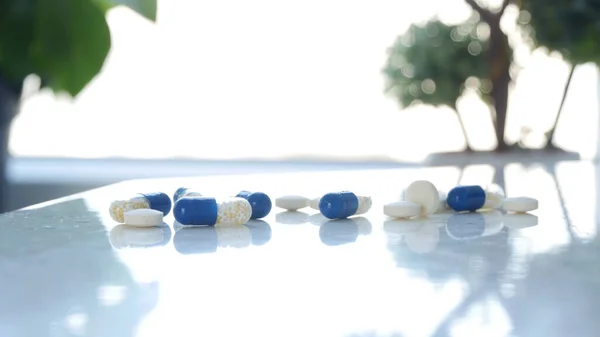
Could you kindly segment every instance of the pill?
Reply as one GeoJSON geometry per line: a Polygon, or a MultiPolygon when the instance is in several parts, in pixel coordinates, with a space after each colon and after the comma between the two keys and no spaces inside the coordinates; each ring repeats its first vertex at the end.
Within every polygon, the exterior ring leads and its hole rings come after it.
{"type": "Polygon", "coordinates": [[[159,211],[151,209],[135,209],[124,213],[124,221],[126,225],[137,227],[150,227],[159,226],[163,224],[163,213],[159,211]]]}
{"type": "Polygon", "coordinates": [[[421,214],[421,205],[408,201],[397,201],[399,202],[394,202],[384,205],[383,211],[385,215],[394,218],[408,218],[418,216],[421,214]]]}
{"type": "Polygon", "coordinates": [[[351,192],[347,191],[341,191],[343,192],[328,193],[320,198],[319,207],[320,212],[328,219],[343,219],[352,216],[366,213],[372,207],[372,202],[370,197],[358,196],[351,192]]]}
{"type": "Polygon", "coordinates": [[[320,211],[319,210],[319,206],[320,200],[321,198],[319,197],[314,198],[310,199],[309,206],[314,210],[320,211]]]}
{"type": "Polygon", "coordinates": [[[307,207],[309,203],[309,199],[305,197],[294,195],[290,195],[288,196],[284,196],[276,198],[275,204],[277,207],[285,209],[289,211],[296,211],[303,208],[307,207]]]}
{"type": "Polygon", "coordinates": [[[472,212],[485,208],[490,209],[499,208],[504,198],[500,193],[485,191],[481,186],[475,185],[470,185],[468,186],[458,186],[452,189],[448,194],[447,203],[451,209],[457,212],[467,211],[472,212]]]}
{"type": "Polygon", "coordinates": [[[406,189],[405,196],[406,201],[412,202],[417,204],[421,206],[421,215],[429,215],[434,213],[438,209],[440,202],[440,198],[439,193],[437,189],[431,182],[423,180],[413,181],[406,189]]]}
{"type": "Polygon", "coordinates": [[[161,192],[149,193],[138,194],[128,199],[122,200],[116,200],[110,203],[109,212],[112,219],[120,223],[124,223],[124,213],[136,209],[153,209],[162,212],[164,216],[168,215],[171,209],[171,199],[167,194],[161,192]]]}
{"type": "Polygon", "coordinates": [[[175,202],[179,199],[184,196],[202,196],[202,194],[196,191],[189,188],[183,187],[179,187],[175,192],[173,196],[173,202],[175,202]]]}
{"type": "Polygon", "coordinates": [[[510,212],[519,213],[523,213],[531,211],[538,209],[538,200],[533,198],[527,197],[513,197],[511,198],[506,198],[503,202],[502,206],[506,211],[510,212]]]}
{"type": "Polygon", "coordinates": [[[250,219],[252,213],[252,209],[250,203],[246,199],[237,197],[231,197],[218,200],[212,197],[198,196],[187,196],[179,199],[175,204],[173,208],[174,217],[181,225],[191,225],[195,226],[200,225],[212,226],[217,225],[242,225],[250,219]]]}
{"type": "Polygon", "coordinates": [[[250,203],[252,210],[251,219],[258,219],[266,217],[270,212],[272,208],[272,203],[270,198],[266,193],[260,192],[241,191],[235,196],[237,197],[245,199],[250,203]]]}

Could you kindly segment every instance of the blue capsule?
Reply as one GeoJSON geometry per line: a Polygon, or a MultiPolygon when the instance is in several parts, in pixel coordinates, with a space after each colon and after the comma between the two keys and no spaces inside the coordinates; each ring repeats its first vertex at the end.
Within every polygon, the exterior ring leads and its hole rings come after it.
{"type": "Polygon", "coordinates": [[[198,192],[189,188],[183,187],[179,187],[174,193],[173,198],[173,202],[175,202],[181,198],[185,196],[203,196],[198,192]]]}
{"type": "Polygon", "coordinates": [[[266,217],[270,213],[272,206],[271,200],[267,194],[261,192],[257,192],[241,191],[235,196],[246,199],[250,204],[252,208],[252,212],[251,219],[258,219],[266,217]]]}
{"type": "Polygon", "coordinates": [[[212,197],[198,196],[185,196],[178,199],[173,208],[174,217],[181,225],[208,226],[213,226],[218,224],[239,225],[245,224],[250,218],[252,211],[250,204],[246,199],[236,197],[226,198],[219,200],[212,197]]]}
{"type": "Polygon", "coordinates": [[[324,216],[330,219],[344,219],[356,214],[359,207],[359,199],[353,192],[343,191],[342,192],[328,193],[321,197],[319,204],[319,210],[324,216]]]}
{"type": "Polygon", "coordinates": [[[170,199],[168,195],[162,192],[156,192],[152,193],[139,193],[148,201],[150,208],[155,210],[160,211],[166,216],[170,213],[172,204],[170,199]]]}
{"type": "Polygon", "coordinates": [[[477,211],[479,209],[483,208],[486,202],[486,191],[480,186],[475,185],[471,186],[458,186],[454,188],[448,193],[446,201],[449,207],[455,211],[460,212],[466,211],[473,212],[477,211]]]}
{"type": "Polygon", "coordinates": [[[174,205],[173,212],[175,218],[181,225],[200,225],[213,226],[217,223],[218,213],[218,204],[215,198],[198,196],[196,197],[183,197],[178,199],[174,205]]]}
{"type": "Polygon", "coordinates": [[[166,194],[161,192],[157,192],[153,193],[140,193],[126,200],[115,200],[111,202],[109,209],[110,216],[116,221],[120,223],[124,223],[124,213],[136,209],[153,209],[162,212],[164,216],[169,214],[172,205],[170,197],[166,194]]]}

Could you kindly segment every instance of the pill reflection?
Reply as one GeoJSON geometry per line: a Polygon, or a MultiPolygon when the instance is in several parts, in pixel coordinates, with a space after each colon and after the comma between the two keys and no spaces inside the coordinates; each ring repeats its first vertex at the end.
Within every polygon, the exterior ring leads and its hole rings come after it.
{"type": "Polygon", "coordinates": [[[293,225],[302,224],[309,222],[309,215],[306,213],[298,211],[285,211],[276,214],[275,218],[277,223],[289,225],[293,225]]]}
{"type": "Polygon", "coordinates": [[[309,222],[314,225],[319,226],[323,225],[326,222],[331,220],[329,219],[324,216],[319,212],[320,213],[316,213],[309,216],[309,222]]]}
{"type": "MultiPolygon", "coordinates": [[[[252,231],[248,226],[244,225],[240,226],[236,225],[226,226],[183,226],[175,221],[174,226],[176,230],[173,240],[175,248],[180,254],[195,254],[214,253],[220,248],[244,248],[252,245],[252,231]]],[[[265,222],[260,220],[256,220],[252,222],[257,234],[257,242],[263,244],[270,240],[271,227],[265,222]]]]}
{"type": "Polygon", "coordinates": [[[319,232],[319,236],[322,243],[328,246],[335,246],[347,244],[355,242],[360,235],[369,235],[372,230],[372,226],[368,219],[361,217],[357,217],[355,218],[349,218],[324,221],[320,226],[319,232]]]}
{"type": "Polygon", "coordinates": [[[414,219],[410,220],[398,219],[391,219],[384,222],[384,230],[388,238],[388,246],[392,247],[400,245],[403,238],[407,247],[412,251],[416,253],[423,254],[433,251],[437,246],[440,240],[439,225],[430,219],[414,219]]]}
{"type": "Polygon", "coordinates": [[[537,226],[538,224],[538,217],[532,214],[508,214],[504,215],[504,226],[510,229],[522,229],[537,226]]]}
{"type": "Polygon", "coordinates": [[[251,220],[246,223],[246,225],[249,229],[251,233],[251,241],[252,245],[259,246],[263,245],[270,241],[272,234],[272,230],[270,226],[266,221],[260,220],[251,220]]]}
{"type": "Polygon", "coordinates": [[[163,225],[158,227],[153,227],[143,228],[130,226],[122,224],[114,227],[110,232],[109,239],[111,245],[117,249],[132,248],[147,248],[167,245],[171,238],[171,230],[168,225],[163,223],[163,225]]]}
{"type": "Polygon", "coordinates": [[[218,245],[217,233],[214,226],[206,226],[190,228],[180,226],[176,231],[173,240],[175,250],[181,254],[198,254],[213,253],[217,251],[218,245]]]}
{"type": "Polygon", "coordinates": [[[472,213],[460,213],[454,214],[448,218],[446,226],[446,233],[452,238],[458,240],[464,240],[473,239],[486,236],[491,236],[499,233],[503,228],[502,214],[498,211],[488,211],[490,212],[472,213]]]}

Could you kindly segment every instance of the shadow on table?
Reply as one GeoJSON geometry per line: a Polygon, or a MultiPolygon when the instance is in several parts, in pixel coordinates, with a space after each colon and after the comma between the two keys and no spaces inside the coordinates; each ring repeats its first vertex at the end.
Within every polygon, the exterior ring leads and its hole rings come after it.
{"type": "Polygon", "coordinates": [[[133,279],[127,267],[115,256],[106,234],[105,228],[97,214],[89,210],[83,200],[77,199],[32,210],[26,210],[0,215],[0,298],[0,335],[17,337],[82,335],[89,336],[134,337],[138,325],[157,303],[159,288],[157,283],[139,284],[133,279]]]}

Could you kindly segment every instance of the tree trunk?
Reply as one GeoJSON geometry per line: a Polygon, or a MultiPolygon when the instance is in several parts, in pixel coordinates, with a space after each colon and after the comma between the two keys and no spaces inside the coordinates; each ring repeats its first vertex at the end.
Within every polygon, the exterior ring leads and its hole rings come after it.
{"type": "Polygon", "coordinates": [[[9,136],[10,128],[14,117],[18,111],[19,107],[21,92],[21,87],[10,86],[7,81],[6,82],[0,74],[0,152],[0,182],[0,212],[6,212],[8,209],[9,187],[7,176],[7,167],[9,136]]]}
{"type": "Polygon", "coordinates": [[[555,132],[558,123],[563,110],[563,109],[573,76],[576,66],[577,65],[573,65],[570,70],[566,84],[564,88],[560,105],[556,116],[552,126],[550,130],[546,133],[547,143],[545,147],[546,149],[555,148],[554,142],[555,132]]]}
{"type": "Polygon", "coordinates": [[[510,55],[511,51],[507,37],[500,28],[500,17],[496,17],[489,23],[490,29],[490,78],[492,82],[492,90],[490,95],[493,103],[494,117],[493,115],[497,144],[496,151],[505,151],[510,148],[504,138],[508,105],[509,84],[511,80],[510,75],[510,55]]]}
{"type": "Polygon", "coordinates": [[[455,112],[459,122],[463,136],[465,141],[466,147],[465,151],[469,152],[473,151],[471,147],[470,148],[470,144],[466,128],[464,124],[464,122],[459,112],[458,111],[456,106],[453,106],[453,108],[455,112]]]}

